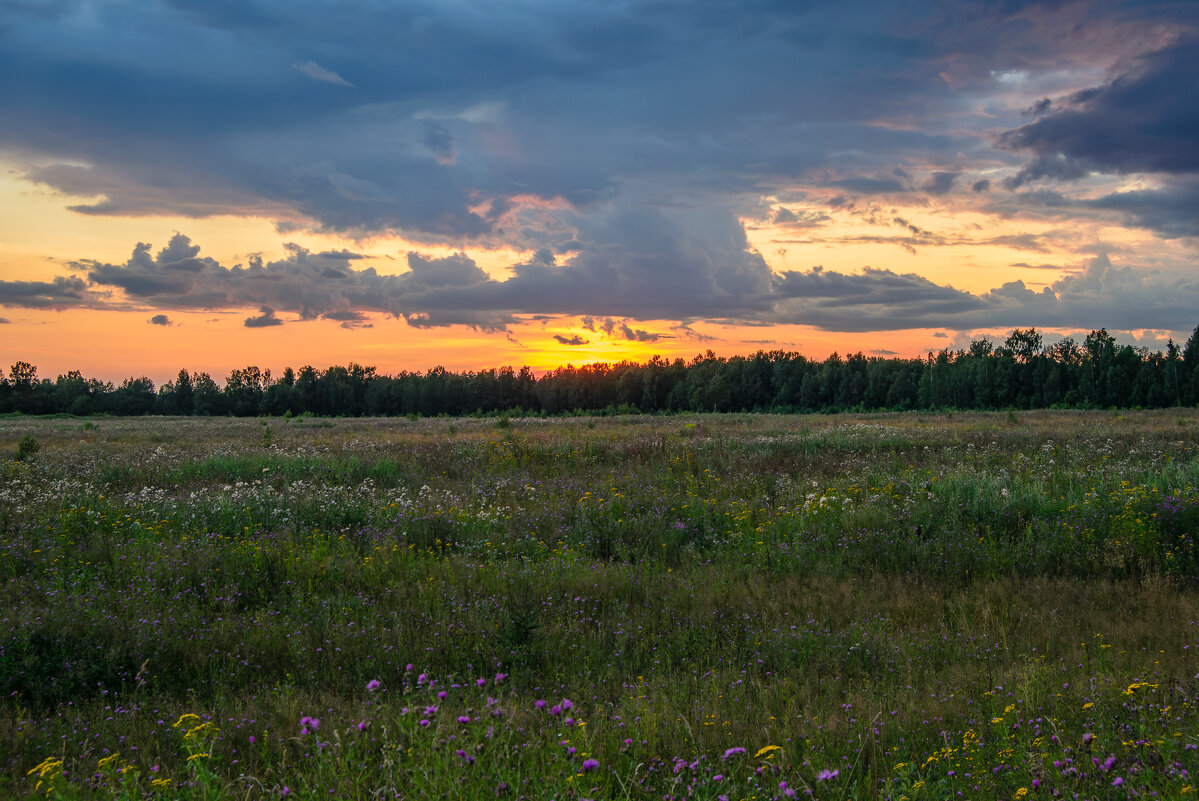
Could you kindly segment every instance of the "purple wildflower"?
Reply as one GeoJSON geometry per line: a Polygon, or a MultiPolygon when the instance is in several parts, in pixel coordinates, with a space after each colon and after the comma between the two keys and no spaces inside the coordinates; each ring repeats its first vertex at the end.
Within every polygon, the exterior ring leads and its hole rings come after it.
{"type": "Polygon", "coordinates": [[[1124,781],[1121,777],[1117,776],[1111,783],[1113,787],[1117,787],[1122,785],[1124,781]]]}
{"type": "Polygon", "coordinates": [[[746,747],[731,747],[724,752],[722,759],[725,761],[735,756],[747,753],[746,747]]]}
{"type": "Polygon", "coordinates": [[[366,688],[368,692],[373,692],[377,690],[381,686],[381,682],[377,679],[373,679],[367,683],[366,688]]]}
{"type": "Polygon", "coordinates": [[[479,687],[484,687],[486,684],[486,679],[480,678],[476,680],[476,685],[479,687]]]}
{"type": "Polygon", "coordinates": [[[591,758],[587,758],[582,764],[582,772],[588,772],[598,767],[599,763],[597,759],[591,758]]]}
{"type": "Polygon", "coordinates": [[[821,771],[817,774],[817,781],[833,780],[839,776],[839,769],[834,769],[830,770],[826,769],[821,771]]]}
{"type": "Polygon", "coordinates": [[[462,724],[466,724],[470,722],[470,717],[466,715],[462,715],[457,718],[458,722],[462,724]]]}

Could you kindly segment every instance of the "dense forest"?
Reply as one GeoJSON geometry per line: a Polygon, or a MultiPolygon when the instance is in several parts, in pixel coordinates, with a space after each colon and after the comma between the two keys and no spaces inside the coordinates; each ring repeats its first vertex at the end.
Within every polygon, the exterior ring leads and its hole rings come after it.
{"type": "Polygon", "coordinates": [[[1068,338],[1046,348],[1037,329],[1014,329],[1001,346],[980,338],[966,350],[945,350],[915,359],[833,355],[819,362],[793,352],[773,351],[722,359],[710,351],[689,361],[654,358],[646,362],[563,367],[538,377],[527,367],[455,373],[440,369],[387,376],[360,365],[288,368],[277,378],[255,366],[233,370],[221,386],[208,374],[181,370],[175,380],[158,387],[147,377],[129,378],[118,385],[86,377],[74,370],[53,380],[38,377],[35,365],[18,361],[0,381],[0,412],[135,415],[314,415],[342,416],[683,412],[898,410],[921,409],[1025,409],[1055,407],[1163,407],[1199,404],[1199,326],[1181,349],[1171,340],[1165,353],[1118,344],[1105,329],[1090,332],[1080,344],[1068,338]]]}

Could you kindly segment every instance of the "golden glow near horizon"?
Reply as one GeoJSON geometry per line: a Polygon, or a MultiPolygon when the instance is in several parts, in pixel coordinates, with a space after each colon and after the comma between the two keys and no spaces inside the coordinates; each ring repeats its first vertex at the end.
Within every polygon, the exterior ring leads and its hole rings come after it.
{"type": "MultiPolygon", "coordinates": [[[[422,372],[439,365],[455,372],[525,364],[539,373],[570,364],[643,362],[656,355],[687,360],[710,349],[723,356],[774,350],[795,351],[815,360],[833,353],[915,357],[946,347],[962,347],[970,336],[943,329],[840,333],[802,325],[753,326],[697,322],[685,328],[670,320],[620,321],[644,336],[644,342],[571,315],[523,319],[504,332],[485,332],[462,326],[415,328],[402,319],[369,313],[367,326],[347,330],[332,320],[301,320],[296,314],[278,313],[285,325],[249,330],[242,323],[258,309],[167,310],[171,326],[149,325],[149,319],[165,310],[142,306],[115,294],[120,310],[75,309],[60,311],[8,307],[0,310],[0,370],[19,359],[34,363],[45,378],[74,369],[110,381],[145,374],[161,384],[182,369],[207,372],[220,381],[233,369],[252,364],[276,370],[310,364],[319,368],[352,362],[375,366],[381,373],[422,372]]],[[[889,206],[885,209],[819,210],[826,219],[811,228],[745,220],[749,242],[776,272],[809,269],[815,265],[853,275],[866,266],[919,274],[936,283],[978,293],[1018,279],[1033,289],[1050,283],[1073,269],[1081,260],[1064,246],[1078,231],[1053,221],[1014,223],[969,209],[889,206]],[[1024,250],[1017,244],[1022,235],[1038,245],[1024,250]],[[897,220],[909,224],[926,235],[903,229],[897,220]],[[1064,264],[1064,269],[1039,269],[1042,264],[1064,264]]],[[[510,266],[532,255],[512,250],[417,245],[395,236],[352,238],[297,229],[282,235],[268,219],[233,215],[203,218],[90,216],[67,209],[82,200],[45,190],[6,171],[0,174],[0,205],[13,211],[0,220],[0,281],[45,281],[71,274],[66,263],[84,258],[123,264],[136,241],[150,242],[155,252],[180,230],[202,247],[201,254],[229,266],[258,254],[268,261],[285,255],[284,241],[315,251],[349,249],[364,255],[355,267],[371,266],[382,274],[406,273],[409,249],[437,259],[464,251],[495,280],[507,279],[510,266]]],[[[1160,240],[1121,228],[1095,226],[1087,235],[1124,248],[1161,248],[1160,240]]],[[[1004,336],[1002,329],[970,332],[1004,336]]],[[[778,204],[802,212],[798,205],[778,204]]]]}

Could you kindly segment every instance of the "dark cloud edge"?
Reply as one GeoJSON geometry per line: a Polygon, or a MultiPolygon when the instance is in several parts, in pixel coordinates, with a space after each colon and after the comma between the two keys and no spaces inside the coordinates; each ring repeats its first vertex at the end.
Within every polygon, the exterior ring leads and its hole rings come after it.
{"type": "Polygon", "coordinates": [[[677,297],[658,300],[634,282],[642,276],[636,269],[597,257],[574,259],[561,266],[539,263],[514,265],[509,279],[493,280],[463,252],[437,259],[410,252],[408,273],[384,276],[370,267],[355,268],[358,254],[341,251],[314,253],[293,245],[282,260],[227,267],[199,254],[199,248],[180,233],[155,256],[141,243],[124,265],[75,262],[87,275],[45,282],[0,281],[0,305],[38,309],[114,308],[98,290],[118,289],[141,308],[160,312],[258,309],[242,323],[249,329],[285,325],[279,313],[297,314],[299,320],[323,319],[349,326],[364,326],[372,314],[386,314],[419,329],[463,325],[494,334],[539,315],[583,317],[585,328],[629,341],[654,342],[674,336],[634,327],[629,321],[678,321],[677,335],[686,336],[690,323],[704,321],[725,325],[808,325],[828,331],[856,333],[934,328],[975,329],[1010,327],[1144,329],[1188,331],[1196,324],[1199,287],[1191,278],[1114,266],[1105,254],[1036,292],[1018,280],[976,295],[917,275],[866,266],[859,274],[825,270],[772,272],[753,252],[732,250],[720,260],[671,277],[696,284],[699,289],[680,286],[677,297]]]}

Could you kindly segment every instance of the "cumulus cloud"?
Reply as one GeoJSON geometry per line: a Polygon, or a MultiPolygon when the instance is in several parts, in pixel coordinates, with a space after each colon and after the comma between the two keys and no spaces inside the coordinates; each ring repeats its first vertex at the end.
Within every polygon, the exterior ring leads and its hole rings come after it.
{"type": "MultiPolygon", "coordinates": [[[[412,324],[422,326],[462,323],[487,328],[502,328],[511,317],[488,306],[482,313],[470,308],[472,303],[463,293],[475,286],[490,283],[486,273],[463,253],[435,259],[414,252],[407,254],[409,272],[398,276],[378,274],[373,268],[354,269],[360,255],[345,250],[314,253],[289,243],[286,258],[268,262],[256,255],[245,265],[226,267],[208,257],[200,256],[200,247],[183,234],[177,234],[155,255],[150,244],[139,243],[126,263],[114,264],[88,260],[72,262],[74,269],[85,271],[92,285],[119,288],[132,300],[164,309],[218,309],[262,306],[262,315],[246,322],[250,328],[282,324],[273,314],[280,309],[296,313],[303,319],[327,318],[352,328],[369,325],[367,313],[378,312],[409,319],[412,324]],[[438,300],[456,291],[452,305],[438,300]]],[[[81,295],[85,284],[76,277],[72,285],[81,295]]]]}
{"type": "MultiPolygon", "coordinates": [[[[1199,301],[1199,285],[1185,273],[1117,266],[1102,252],[1083,267],[1037,290],[1016,279],[983,293],[970,293],[915,274],[870,267],[854,274],[818,267],[772,273],[733,231],[723,230],[730,242],[723,254],[676,252],[677,241],[669,229],[643,232],[639,251],[604,246],[602,237],[576,241],[560,265],[544,253],[512,268],[510,278],[492,279],[464,253],[438,258],[409,252],[407,273],[385,276],[369,266],[355,267],[359,255],[341,250],[314,254],[293,244],[284,259],[268,262],[256,257],[246,266],[226,267],[202,255],[182,233],[155,255],[148,244],[138,244],[126,264],[75,262],[94,285],[120,288],[131,301],[163,309],[260,309],[244,322],[249,328],[282,325],[277,311],[295,312],[302,320],[326,319],[350,328],[370,325],[370,314],[385,314],[422,329],[457,324],[498,332],[523,319],[553,319],[563,307],[580,316],[584,329],[616,339],[650,343],[675,336],[696,337],[687,320],[713,320],[737,325],[802,324],[838,331],[870,331],[915,328],[979,328],[999,326],[1096,326],[1190,330],[1199,301]],[[636,320],[680,320],[672,335],[635,325],[636,320]]],[[[81,278],[71,277],[56,282],[69,289],[72,306],[98,296],[81,278]]],[[[19,295],[26,305],[49,304],[47,283],[19,295]]],[[[1062,268],[1020,263],[1034,269],[1062,268]]]]}
{"type": "Polygon", "coordinates": [[[934,283],[918,275],[868,268],[860,274],[843,274],[817,268],[806,272],[788,272],[779,277],[778,294],[784,296],[767,318],[776,322],[803,323],[837,331],[897,330],[910,328],[1061,327],[1136,329],[1149,328],[1188,330],[1193,327],[1199,302],[1199,285],[1186,274],[1140,271],[1112,265],[1108,256],[1100,254],[1081,270],[1035,291],[1020,280],[1011,281],[989,291],[975,294],[934,283]]]}
{"type": "Polygon", "coordinates": [[[169,327],[173,325],[173,324],[169,317],[165,314],[156,314],[147,321],[150,324],[158,326],[169,327]]]}
{"type": "Polygon", "coordinates": [[[283,325],[283,321],[276,317],[275,310],[268,306],[262,306],[260,315],[246,318],[243,323],[245,327],[252,328],[259,328],[283,325]]]}

